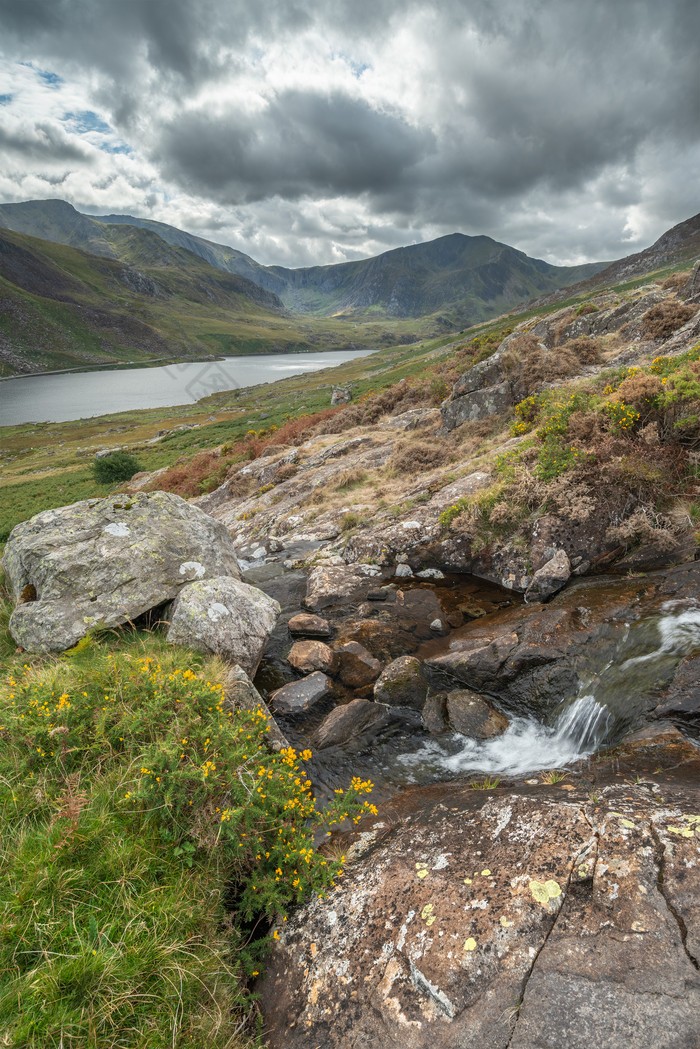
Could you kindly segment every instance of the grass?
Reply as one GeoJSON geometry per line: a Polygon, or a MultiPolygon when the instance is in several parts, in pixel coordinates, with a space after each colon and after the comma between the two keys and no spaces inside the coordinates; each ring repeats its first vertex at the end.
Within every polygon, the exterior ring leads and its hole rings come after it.
{"type": "Polygon", "coordinates": [[[10,601],[2,600],[0,651],[7,669],[0,679],[0,997],[1,1044],[20,1049],[234,1049],[259,1044],[259,1031],[249,983],[261,969],[271,925],[313,892],[322,894],[342,872],[343,857],[323,856],[313,848],[313,837],[348,816],[357,821],[370,805],[362,799],[371,786],[358,780],[323,813],[317,812],[301,763],[311,755],[267,748],[265,715],[228,708],[219,682],[224,667],[143,631],[112,632],[87,640],[60,658],[17,654],[7,631],[10,601]]]}

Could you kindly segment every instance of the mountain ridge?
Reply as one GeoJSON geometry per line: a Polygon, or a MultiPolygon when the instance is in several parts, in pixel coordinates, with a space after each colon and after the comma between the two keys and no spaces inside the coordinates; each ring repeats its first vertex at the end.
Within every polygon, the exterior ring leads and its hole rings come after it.
{"type": "Polygon", "coordinates": [[[214,267],[237,275],[278,296],[286,308],[296,313],[322,317],[377,314],[390,318],[416,318],[431,314],[443,314],[443,326],[463,327],[484,320],[533,297],[551,292],[600,270],[608,263],[593,263],[575,267],[557,267],[482,235],[473,237],[456,232],[426,243],[395,248],[368,259],[293,269],[280,266],[263,266],[242,251],[195,236],[165,223],[123,215],[85,216],[64,201],[31,201],[0,206],[0,222],[18,232],[66,243],[108,257],[121,257],[115,250],[113,227],[128,226],[150,230],[168,244],[194,253],[214,267]],[[51,209],[56,210],[56,224],[51,228],[51,209]]]}

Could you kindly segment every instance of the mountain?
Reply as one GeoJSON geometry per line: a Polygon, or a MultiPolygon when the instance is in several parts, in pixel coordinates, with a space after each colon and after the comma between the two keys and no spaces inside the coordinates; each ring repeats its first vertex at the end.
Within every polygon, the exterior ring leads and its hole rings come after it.
{"type": "Polygon", "coordinates": [[[221,272],[187,251],[166,245],[155,233],[133,227],[118,228],[112,242],[113,249],[139,262],[130,266],[115,258],[98,257],[72,247],[0,229],[0,375],[125,362],[207,358],[224,353],[286,352],[320,348],[318,339],[291,322],[277,297],[237,275],[221,272]]]}
{"type": "Polygon", "coordinates": [[[464,327],[496,315],[517,304],[582,280],[606,266],[605,262],[576,267],[553,266],[485,236],[472,237],[456,233],[426,243],[394,249],[373,258],[338,264],[294,269],[261,265],[241,251],[191,235],[167,224],[126,215],[84,216],[63,201],[29,201],[0,206],[0,223],[19,232],[77,246],[96,254],[132,261],[116,231],[118,227],[148,229],[166,243],[192,253],[217,268],[238,275],[279,296],[286,309],[319,317],[417,318],[436,314],[433,330],[464,327]]]}
{"type": "Polygon", "coordinates": [[[473,237],[455,233],[426,243],[391,250],[371,259],[339,264],[292,270],[272,269],[286,280],[287,288],[279,295],[288,308],[325,315],[383,310],[387,316],[412,317],[440,313],[456,328],[484,320],[546,291],[556,289],[579,280],[603,267],[602,263],[576,267],[556,267],[485,236],[473,237]]]}

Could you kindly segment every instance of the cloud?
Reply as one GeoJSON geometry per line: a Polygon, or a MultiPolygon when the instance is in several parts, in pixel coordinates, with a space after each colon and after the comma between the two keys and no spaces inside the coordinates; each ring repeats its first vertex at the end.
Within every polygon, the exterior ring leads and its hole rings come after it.
{"type": "Polygon", "coordinates": [[[7,159],[0,174],[0,189],[9,199],[57,179],[78,208],[134,212],[185,226],[273,263],[304,264],[357,257],[457,230],[489,234],[540,257],[562,262],[615,257],[636,250],[699,208],[695,184],[700,136],[700,65],[697,61],[700,9],[695,0],[615,0],[445,0],[438,8],[408,0],[270,0],[263,5],[240,0],[0,0],[0,30],[6,75],[0,82],[0,147],[7,159]]]}
{"type": "Polygon", "coordinates": [[[293,201],[305,196],[337,194],[354,195],[387,188],[403,179],[405,172],[433,147],[432,132],[413,128],[398,116],[376,111],[363,100],[353,99],[338,92],[328,96],[314,92],[288,91],[272,98],[262,111],[251,114],[229,112],[216,116],[200,111],[189,111],[164,127],[155,152],[165,159],[171,177],[182,178],[198,193],[209,193],[236,203],[249,203],[277,196],[293,201]]]}

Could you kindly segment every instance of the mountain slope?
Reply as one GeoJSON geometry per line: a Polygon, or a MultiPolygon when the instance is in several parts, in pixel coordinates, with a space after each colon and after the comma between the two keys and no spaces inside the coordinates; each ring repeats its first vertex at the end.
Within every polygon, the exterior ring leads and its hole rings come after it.
{"type": "Polygon", "coordinates": [[[223,353],[283,352],[319,348],[308,334],[291,323],[276,297],[236,275],[221,272],[185,250],[169,248],[155,234],[130,227],[119,234],[139,242],[129,250],[146,264],[137,268],[109,258],[93,256],[72,247],[0,229],[0,374],[30,373],[50,369],[166,359],[195,359],[223,353]]]}
{"type": "Polygon", "coordinates": [[[117,231],[119,227],[148,230],[173,247],[191,252],[218,269],[243,277],[278,295],[288,310],[323,317],[346,315],[355,317],[416,318],[437,314],[432,330],[467,326],[495,315],[519,303],[583,279],[603,268],[605,263],[576,267],[556,267],[486,237],[471,237],[455,233],[428,243],[399,248],[369,259],[331,265],[292,269],[276,266],[266,267],[235,249],[200,238],[163,223],[126,215],[109,215],[93,218],[80,214],[63,201],[33,201],[0,206],[0,223],[21,232],[79,246],[99,255],[133,261],[117,231]]]}
{"type": "Polygon", "coordinates": [[[324,314],[381,310],[390,316],[415,317],[439,312],[447,314],[457,327],[475,323],[542,293],[576,281],[601,268],[605,264],[591,264],[580,267],[556,267],[484,236],[471,237],[456,233],[426,243],[395,249],[368,260],[294,270],[273,269],[287,280],[287,290],[280,296],[288,307],[324,314]]]}

